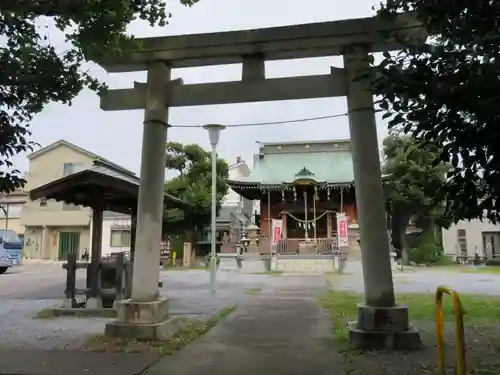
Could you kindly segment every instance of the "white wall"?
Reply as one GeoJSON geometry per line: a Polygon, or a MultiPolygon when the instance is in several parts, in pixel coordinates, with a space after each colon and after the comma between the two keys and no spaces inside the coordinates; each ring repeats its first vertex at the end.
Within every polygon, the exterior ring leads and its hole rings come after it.
{"type": "MultiPolygon", "coordinates": [[[[123,228],[130,228],[131,224],[131,220],[130,217],[123,216],[119,217],[108,217],[104,216],[103,220],[102,235],[102,256],[105,256],[115,252],[130,251],[130,246],[120,247],[111,247],[111,229],[116,226],[123,228]]],[[[92,225],[90,229],[92,232],[92,225]]],[[[90,239],[91,244],[92,239],[90,239]]]]}
{"type": "Polygon", "coordinates": [[[486,219],[482,222],[477,219],[469,221],[461,221],[453,225],[448,229],[443,229],[442,234],[443,249],[446,254],[453,255],[458,255],[457,250],[459,253],[458,240],[458,230],[463,228],[466,232],[467,248],[467,255],[471,257],[475,256],[476,248],[480,256],[483,256],[483,238],[482,236],[483,232],[500,232],[500,226],[493,224],[486,219]]]}
{"type": "Polygon", "coordinates": [[[111,231],[112,227],[118,225],[124,229],[127,227],[130,229],[131,223],[131,218],[123,219],[116,219],[104,218],[103,221],[102,246],[102,255],[105,256],[115,252],[130,251],[130,246],[116,247],[111,247],[111,231]]]}
{"type": "MultiPolygon", "coordinates": [[[[228,179],[236,181],[241,180],[246,177],[250,174],[250,172],[247,166],[244,162],[239,162],[229,167],[228,174],[228,179]]],[[[232,189],[228,189],[228,192],[221,203],[226,206],[237,206],[241,204],[242,197],[234,191],[232,189]]]]}

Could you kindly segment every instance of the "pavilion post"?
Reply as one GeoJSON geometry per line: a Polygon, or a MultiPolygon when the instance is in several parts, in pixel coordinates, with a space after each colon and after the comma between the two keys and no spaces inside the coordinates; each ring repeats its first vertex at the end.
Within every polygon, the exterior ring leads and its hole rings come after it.
{"type": "Polygon", "coordinates": [[[340,212],[343,213],[344,205],[343,188],[341,188],[340,191],[340,212]]]}
{"type": "Polygon", "coordinates": [[[314,240],[315,244],[317,240],[317,231],[316,222],[317,224],[316,217],[316,200],[318,199],[316,187],[313,194],[313,226],[314,240]]]}
{"type": "Polygon", "coordinates": [[[130,240],[130,261],[132,261],[133,263],[135,252],[135,243],[136,239],[137,223],[137,211],[135,207],[131,216],[130,240]]]}
{"type": "Polygon", "coordinates": [[[365,295],[365,304],[358,304],[358,321],[349,323],[349,341],[352,348],[375,349],[413,349],[421,345],[419,334],[409,326],[407,306],[396,305],[393,283],[389,246],[386,228],[385,208],[382,187],[381,170],[372,89],[368,48],[364,46],[351,46],[346,49],[344,57],[344,67],[346,71],[347,95],[356,198],[360,228],[361,250],[365,295]]]}
{"type": "Polygon", "coordinates": [[[304,224],[305,234],[305,239],[307,243],[309,237],[308,233],[309,229],[308,224],[308,206],[307,193],[307,189],[304,189],[303,195],[304,203],[304,214],[305,220],[304,224]]]}
{"type": "Polygon", "coordinates": [[[268,250],[270,254],[272,253],[273,243],[272,223],[271,212],[271,198],[270,187],[268,187],[267,192],[267,204],[268,228],[269,248],[268,250]]]}
{"type": "Polygon", "coordinates": [[[142,154],[137,216],[137,231],[135,241],[135,254],[133,264],[131,298],[117,303],[117,320],[108,324],[106,328],[106,335],[113,337],[126,337],[140,339],[166,339],[170,330],[169,325],[174,319],[168,319],[168,300],[160,298],[158,289],[159,279],[160,247],[164,207],[165,159],[165,146],[167,139],[168,119],[167,97],[170,75],[170,67],[164,62],[151,60],[148,64],[148,71],[145,95],[145,115],[142,148],[142,154]]]}
{"type": "Polygon", "coordinates": [[[86,308],[102,308],[102,302],[99,293],[99,283],[98,279],[99,275],[99,266],[102,255],[102,237],[103,215],[103,209],[101,203],[93,207],[92,212],[91,255],[89,267],[87,271],[88,285],[86,308]]]}
{"type": "Polygon", "coordinates": [[[132,212],[131,218],[130,233],[130,259],[126,262],[125,267],[125,291],[124,296],[126,300],[131,298],[132,285],[133,273],[133,265],[135,254],[135,245],[137,225],[137,207],[135,207],[132,212]]]}
{"type": "Polygon", "coordinates": [[[330,239],[332,238],[332,227],[331,212],[327,212],[326,216],[327,234],[327,238],[330,239]]]}

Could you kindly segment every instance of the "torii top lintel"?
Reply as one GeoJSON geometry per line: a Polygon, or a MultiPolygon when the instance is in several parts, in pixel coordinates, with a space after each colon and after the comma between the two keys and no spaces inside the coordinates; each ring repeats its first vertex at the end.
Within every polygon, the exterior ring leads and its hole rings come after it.
{"type": "Polygon", "coordinates": [[[129,72],[146,70],[147,61],[167,61],[174,68],[241,63],[243,56],[261,54],[266,61],[342,55],[346,47],[360,44],[369,46],[371,52],[380,52],[402,49],[401,39],[408,43],[423,44],[428,34],[419,22],[410,14],[401,14],[392,23],[377,17],[350,19],[338,21],[246,30],[137,39],[140,47],[120,57],[98,62],[109,72],[129,72]]]}

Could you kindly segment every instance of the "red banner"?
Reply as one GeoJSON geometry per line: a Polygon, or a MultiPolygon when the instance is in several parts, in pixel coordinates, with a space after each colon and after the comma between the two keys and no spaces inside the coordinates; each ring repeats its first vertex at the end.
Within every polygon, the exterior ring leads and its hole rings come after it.
{"type": "Polygon", "coordinates": [[[346,229],[346,222],[345,220],[341,220],[339,224],[339,236],[343,238],[346,236],[347,236],[346,229]]]}

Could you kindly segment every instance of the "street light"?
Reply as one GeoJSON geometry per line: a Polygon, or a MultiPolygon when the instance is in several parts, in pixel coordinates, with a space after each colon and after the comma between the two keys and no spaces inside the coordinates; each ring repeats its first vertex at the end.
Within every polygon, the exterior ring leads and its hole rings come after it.
{"type": "Polygon", "coordinates": [[[211,260],[210,269],[210,284],[212,292],[216,292],[216,269],[217,265],[216,246],[216,175],[216,160],[217,158],[216,149],[219,139],[221,130],[225,130],[225,126],[217,124],[209,124],[202,127],[208,131],[212,152],[212,174],[211,181],[212,185],[211,214],[211,253],[210,262],[211,260]]]}

